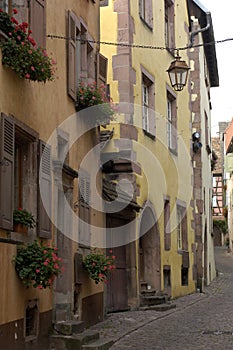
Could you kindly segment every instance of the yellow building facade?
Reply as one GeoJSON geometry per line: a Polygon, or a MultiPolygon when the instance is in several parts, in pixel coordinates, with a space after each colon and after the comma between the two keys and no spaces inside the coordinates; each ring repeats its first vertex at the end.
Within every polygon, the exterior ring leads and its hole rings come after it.
{"type": "MultiPolygon", "coordinates": [[[[89,213],[88,220],[89,224],[103,221],[103,216],[91,210],[88,205],[81,208],[85,194],[79,191],[79,183],[92,180],[91,174],[82,177],[81,172],[85,173],[85,165],[80,164],[88,151],[96,145],[99,136],[98,128],[94,127],[89,132],[85,120],[81,115],[76,114],[75,105],[78,84],[81,79],[85,83],[99,81],[99,44],[99,1],[63,1],[58,3],[54,1],[36,0],[29,3],[25,0],[19,3],[11,1],[1,2],[1,14],[6,13],[14,17],[13,24],[18,25],[23,22],[29,23],[29,27],[38,46],[42,45],[46,50],[43,55],[53,58],[54,77],[52,81],[41,82],[31,80],[36,67],[32,66],[24,78],[20,78],[13,69],[0,63],[1,92],[0,97],[1,132],[0,141],[1,166],[0,173],[1,192],[0,215],[0,237],[1,277],[4,288],[1,288],[0,297],[2,307],[0,312],[1,346],[5,349],[25,349],[25,344],[33,349],[47,345],[49,328],[58,321],[77,319],[84,322],[86,326],[103,319],[103,286],[94,284],[83,271],[82,262],[83,256],[90,252],[90,241],[79,244],[84,229],[77,223],[77,219],[89,213]],[[18,247],[32,242],[36,239],[46,244],[56,245],[59,255],[63,260],[64,271],[55,281],[53,287],[42,290],[32,287],[26,288],[16,274],[13,261],[18,247]],[[19,207],[23,208],[32,213],[36,222],[36,227],[30,229],[27,235],[13,231],[13,210],[19,207]],[[47,181],[43,195],[41,195],[44,171],[47,166],[47,181]],[[41,148],[46,148],[48,157],[41,158],[41,148]],[[86,40],[80,47],[80,36],[86,40]],[[44,203],[40,201],[44,195],[44,203]],[[68,210],[64,209],[67,202],[68,210]]],[[[3,27],[0,33],[2,44],[12,39],[12,34],[3,27]]],[[[31,45],[28,54],[32,54],[35,47],[31,45]]],[[[0,59],[2,62],[3,52],[0,48],[0,59]]],[[[88,203],[93,200],[89,198],[88,203]]]]}
{"type": "MultiPolygon", "coordinates": [[[[126,178],[134,189],[132,198],[140,207],[131,223],[128,234],[133,237],[130,241],[131,249],[125,253],[135,256],[135,269],[128,265],[131,277],[128,276],[128,305],[146,306],[147,291],[155,290],[154,296],[168,294],[172,299],[195,291],[195,243],[193,223],[192,190],[193,173],[191,161],[191,118],[189,89],[185,88],[180,92],[176,92],[172,89],[166,72],[176,53],[173,48],[185,47],[189,39],[189,19],[186,3],[179,1],[135,1],[126,2],[109,0],[103,3],[101,9],[101,41],[106,44],[101,45],[101,53],[108,58],[108,81],[114,102],[119,102],[118,111],[119,125],[115,126],[113,121],[109,127],[114,129],[114,135],[112,140],[104,150],[106,159],[113,157],[112,164],[125,160],[132,168],[132,178],[130,179],[127,172],[115,170],[119,184],[126,178]],[[136,293],[130,291],[136,278],[136,293]],[[109,45],[105,42],[116,43],[118,45],[109,45]]],[[[180,56],[188,63],[187,50],[180,50],[180,56]]],[[[109,171],[105,178],[110,179],[109,171]]],[[[125,192],[130,192],[126,185],[125,192]]],[[[114,164],[110,171],[114,172],[114,164]]]]}

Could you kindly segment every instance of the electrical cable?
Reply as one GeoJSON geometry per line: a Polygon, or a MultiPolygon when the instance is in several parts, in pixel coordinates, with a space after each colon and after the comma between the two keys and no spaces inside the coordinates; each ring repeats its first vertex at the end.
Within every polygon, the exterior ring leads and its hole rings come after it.
{"type": "MultiPolygon", "coordinates": [[[[166,50],[170,51],[185,50],[192,48],[200,47],[209,46],[217,44],[224,43],[229,41],[233,41],[233,38],[228,38],[220,40],[212,41],[207,43],[192,45],[187,45],[182,47],[176,48],[171,48],[160,46],[146,45],[136,44],[121,42],[111,42],[107,41],[93,40],[81,38],[76,38],[76,41],[79,41],[84,43],[87,42],[95,44],[104,45],[108,45],[124,47],[137,48],[147,49],[158,50],[166,50]]],[[[70,37],[55,35],[50,34],[46,36],[51,39],[57,39],[68,40],[72,39],[70,37]]]]}

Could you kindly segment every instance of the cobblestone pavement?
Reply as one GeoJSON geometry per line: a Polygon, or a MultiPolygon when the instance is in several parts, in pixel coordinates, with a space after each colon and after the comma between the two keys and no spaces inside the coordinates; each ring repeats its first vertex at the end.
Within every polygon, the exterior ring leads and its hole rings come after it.
{"type": "Polygon", "coordinates": [[[206,288],[204,293],[197,293],[180,298],[174,301],[176,308],[165,312],[149,311],[131,311],[112,314],[103,322],[102,322],[91,328],[98,330],[102,336],[109,338],[113,338],[115,342],[110,350],[129,350],[127,349],[142,350],[166,349],[181,350],[201,349],[210,350],[229,349],[233,350],[233,257],[231,253],[228,253],[225,247],[216,248],[216,265],[218,272],[218,277],[206,288]]]}

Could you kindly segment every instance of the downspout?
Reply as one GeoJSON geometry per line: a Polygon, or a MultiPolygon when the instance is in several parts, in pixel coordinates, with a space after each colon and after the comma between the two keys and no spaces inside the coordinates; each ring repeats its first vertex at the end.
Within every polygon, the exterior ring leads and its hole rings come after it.
{"type": "Polygon", "coordinates": [[[207,24],[204,28],[200,28],[200,29],[195,31],[191,33],[190,38],[190,42],[189,47],[191,48],[193,46],[194,36],[200,33],[207,31],[210,27],[210,16],[211,16],[210,12],[206,12],[206,16],[207,24]]]}

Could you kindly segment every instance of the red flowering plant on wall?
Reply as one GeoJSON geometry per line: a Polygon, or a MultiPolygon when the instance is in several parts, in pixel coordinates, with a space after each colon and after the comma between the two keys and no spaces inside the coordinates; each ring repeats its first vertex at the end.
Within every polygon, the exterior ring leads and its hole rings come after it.
{"type": "Polygon", "coordinates": [[[108,273],[113,270],[115,269],[115,259],[116,257],[112,254],[112,250],[110,250],[108,256],[106,256],[102,253],[94,251],[84,257],[84,261],[83,262],[84,266],[87,271],[90,278],[94,280],[97,285],[100,282],[107,282],[108,273]]]}
{"type": "MultiPolygon", "coordinates": [[[[44,49],[40,47],[36,47],[36,43],[31,35],[32,33],[27,22],[22,22],[20,25],[14,17],[11,17],[5,12],[0,9],[0,30],[7,36],[6,40],[2,41],[0,45],[2,49],[2,63],[16,72],[19,77],[28,79],[34,81],[44,82],[54,79],[54,66],[55,62],[49,57],[44,49]]],[[[17,10],[13,8],[13,13],[17,15],[17,10]]]]}
{"type": "Polygon", "coordinates": [[[86,84],[84,82],[80,82],[77,89],[77,94],[75,106],[77,111],[94,106],[98,106],[93,110],[93,114],[97,123],[109,123],[109,121],[114,119],[113,115],[118,109],[113,105],[112,100],[107,93],[105,84],[101,84],[100,86],[95,82],[93,82],[86,84]]]}
{"type": "Polygon", "coordinates": [[[36,241],[33,243],[27,244],[26,246],[22,246],[18,247],[16,256],[14,259],[15,265],[15,269],[19,277],[23,283],[26,287],[33,286],[34,288],[43,289],[52,286],[54,281],[55,277],[62,273],[63,269],[62,263],[62,259],[58,255],[58,249],[55,247],[46,246],[36,241]]]}

